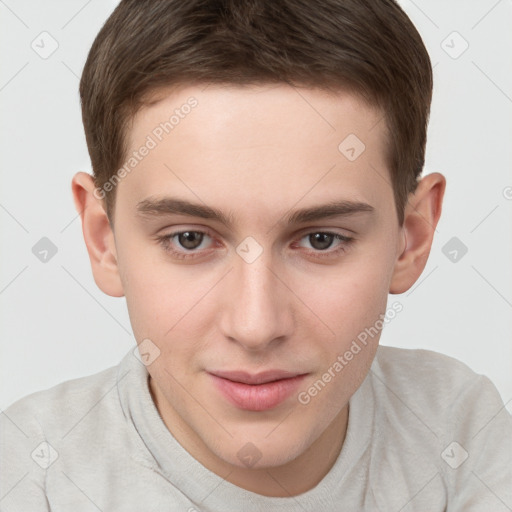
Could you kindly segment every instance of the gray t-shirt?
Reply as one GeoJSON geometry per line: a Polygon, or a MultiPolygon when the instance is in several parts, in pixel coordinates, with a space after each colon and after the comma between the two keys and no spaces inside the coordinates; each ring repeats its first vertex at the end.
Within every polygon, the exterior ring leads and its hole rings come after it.
{"type": "Polygon", "coordinates": [[[68,381],[18,400],[0,416],[0,511],[5,512],[51,512],[114,511],[124,512],[205,511],[241,512],[272,511],[345,511],[498,512],[512,510],[512,419],[495,387],[488,378],[476,374],[463,364],[449,357],[429,351],[400,349],[380,346],[367,378],[349,401],[348,429],[342,449],[333,467],[317,486],[301,495],[284,498],[265,497],[235,486],[208,470],[191,456],[173,437],[160,417],[149,392],[147,369],[130,350],[118,365],[91,376],[68,381]]]}

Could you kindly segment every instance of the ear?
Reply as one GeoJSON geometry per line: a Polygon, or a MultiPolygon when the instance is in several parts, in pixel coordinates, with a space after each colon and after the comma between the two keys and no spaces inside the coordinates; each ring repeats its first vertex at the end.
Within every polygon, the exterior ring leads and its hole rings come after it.
{"type": "Polygon", "coordinates": [[[105,294],[115,297],[123,297],[124,293],[118,267],[114,235],[107,216],[101,196],[96,189],[93,177],[85,172],[79,172],[72,178],[72,190],[75,207],[81,218],[83,234],[90,260],[94,279],[97,285],[105,294]]]}
{"type": "Polygon", "coordinates": [[[410,195],[404,213],[404,222],[402,228],[402,235],[404,239],[403,251],[396,261],[389,292],[393,294],[405,293],[415,283],[423,271],[429,256],[435,230],[441,214],[443,199],[446,185],[446,181],[443,175],[439,173],[433,173],[424,177],[419,183],[415,192],[410,195]]]}

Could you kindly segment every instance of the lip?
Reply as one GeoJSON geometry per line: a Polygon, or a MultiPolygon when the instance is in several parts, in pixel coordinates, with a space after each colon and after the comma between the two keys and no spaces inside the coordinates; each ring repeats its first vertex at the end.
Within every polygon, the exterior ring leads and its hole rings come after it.
{"type": "Polygon", "coordinates": [[[252,374],[241,371],[222,371],[208,372],[216,387],[230,403],[243,410],[262,411],[274,408],[283,402],[295,392],[307,374],[300,374],[279,370],[271,370],[256,374],[252,374]]]}
{"type": "Polygon", "coordinates": [[[243,371],[213,371],[209,373],[215,376],[232,381],[252,385],[263,384],[274,381],[295,377],[299,375],[297,372],[291,372],[283,370],[268,370],[257,374],[253,374],[243,371]]]}

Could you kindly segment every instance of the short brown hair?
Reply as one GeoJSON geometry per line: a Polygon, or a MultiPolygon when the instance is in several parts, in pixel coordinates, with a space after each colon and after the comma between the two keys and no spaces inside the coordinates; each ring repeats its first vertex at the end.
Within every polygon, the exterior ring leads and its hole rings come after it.
{"type": "MultiPolygon", "coordinates": [[[[103,187],[122,165],[127,152],[126,141],[129,122],[146,101],[149,93],[172,85],[199,83],[253,84],[284,82],[290,85],[352,91],[383,112],[388,140],[387,162],[391,176],[399,224],[403,226],[404,210],[409,193],[414,192],[423,168],[433,83],[430,58],[419,34],[410,20],[394,0],[122,0],[102,27],[91,48],[81,77],[80,90],[83,123],[96,186],[103,187]]],[[[116,187],[105,196],[106,211],[112,225],[116,187]]]]}

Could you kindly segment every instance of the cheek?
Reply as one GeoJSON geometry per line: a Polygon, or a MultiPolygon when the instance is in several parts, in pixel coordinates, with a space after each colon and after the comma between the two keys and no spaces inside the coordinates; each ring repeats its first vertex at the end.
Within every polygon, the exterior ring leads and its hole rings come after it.
{"type": "Polygon", "coordinates": [[[316,307],[319,315],[336,335],[327,337],[318,336],[316,349],[319,363],[317,372],[302,390],[300,405],[305,405],[308,412],[322,418],[320,428],[326,427],[359,387],[367,375],[375,356],[383,326],[382,317],[386,311],[389,271],[387,263],[381,259],[375,259],[381,263],[370,265],[363,261],[330,281],[328,286],[314,294],[316,307]]]}
{"type": "Polygon", "coordinates": [[[200,352],[207,337],[207,327],[214,321],[212,295],[205,295],[206,291],[213,287],[218,277],[206,274],[199,275],[190,267],[182,267],[166,262],[162,256],[157,262],[153,254],[146,257],[139,251],[136,257],[124,258],[123,263],[130,278],[126,282],[125,294],[131,325],[137,342],[148,339],[158,347],[160,356],[151,367],[154,372],[162,365],[173,373],[183,373],[185,368],[192,370],[194,355],[200,352]]]}
{"type": "Polygon", "coordinates": [[[138,334],[137,339],[141,336],[155,339],[161,345],[185,328],[188,329],[189,336],[192,336],[193,330],[197,325],[194,313],[194,306],[202,296],[198,289],[194,290],[188,283],[173,279],[172,273],[159,272],[157,268],[153,267],[145,271],[141,268],[133,272],[140,272],[139,278],[132,277],[130,288],[126,296],[129,313],[134,331],[138,334]]]}
{"type": "Polygon", "coordinates": [[[150,242],[138,241],[134,236],[132,240],[125,240],[118,250],[118,258],[129,315],[134,334],[137,341],[147,338],[158,340],[162,338],[164,333],[169,330],[176,321],[177,309],[183,298],[183,293],[172,272],[172,266],[163,264],[162,261],[157,261],[155,257],[157,252],[150,242]]]}
{"type": "Polygon", "coordinates": [[[340,349],[354,337],[362,330],[373,325],[386,308],[390,277],[390,264],[383,255],[371,254],[355,258],[346,264],[342,264],[330,274],[328,279],[318,279],[304,283],[300,296],[306,297],[312,309],[329,329],[330,339],[334,340],[333,331],[336,335],[336,349],[340,349]]]}

